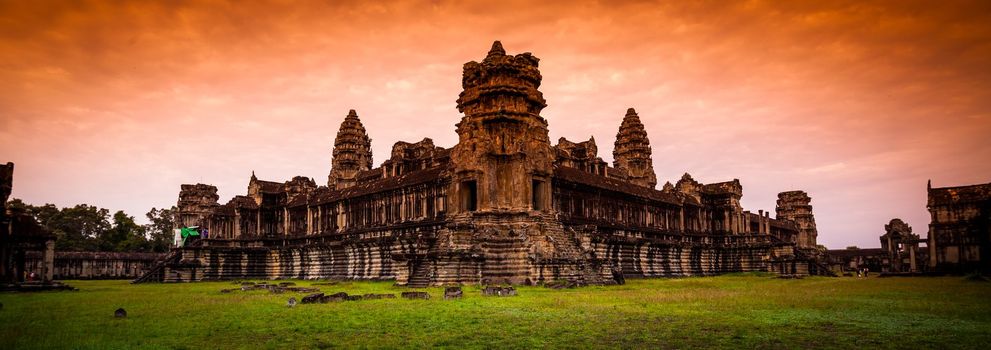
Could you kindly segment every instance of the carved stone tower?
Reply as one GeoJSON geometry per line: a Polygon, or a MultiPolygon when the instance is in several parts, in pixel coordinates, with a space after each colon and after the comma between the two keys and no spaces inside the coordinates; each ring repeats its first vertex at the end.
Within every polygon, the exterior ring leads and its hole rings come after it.
{"type": "Polygon", "coordinates": [[[331,170],[328,179],[328,187],[339,189],[350,187],[355,183],[359,172],[371,169],[372,165],[372,155],[370,147],[371,140],[367,134],[355,111],[351,109],[343,122],[335,138],[331,170]]]}
{"type": "Polygon", "coordinates": [[[788,191],[779,193],[776,205],[776,218],[781,219],[792,220],[798,225],[799,231],[796,243],[801,248],[815,248],[817,244],[817,231],[814,216],[812,212],[811,199],[805,191],[788,191]]]}
{"type": "Polygon", "coordinates": [[[546,211],[550,209],[550,177],[552,172],[553,154],[548,137],[547,121],[538,114],[547,105],[538,88],[541,82],[537,58],[529,53],[508,56],[497,40],[482,62],[470,61],[463,66],[463,91],[457,101],[457,108],[465,115],[457,125],[459,140],[452,153],[455,174],[453,184],[451,212],[489,211],[493,210],[522,212],[531,210],[546,211]]]}
{"type": "Polygon", "coordinates": [[[190,185],[188,184],[182,184],[177,205],[176,222],[177,228],[196,226],[204,224],[202,220],[210,214],[212,210],[219,206],[218,201],[219,199],[217,187],[211,185],[201,184],[190,185]]]}
{"type": "Polygon", "coordinates": [[[880,237],[881,248],[887,255],[887,264],[883,264],[882,268],[882,272],[919,272],[918,260],[919,243],[927,241],[924,239],[920,239],[919,235],[912,233],[912,228],[901,219],[895,218],[885,225],[885,234],[880,237]],[[904,263],[907,257],[908,263],[904,263]]]}
{"type": "Polygon", "coordinates": [[[650,144],[644,126],[633,108],[629,108],[623,120],[618,133],[613,153],[615,167],[626,170],[629,175],[629,181],[640,186],[654,188],[657,183],[656,176],[652,164],[650,144]]]}

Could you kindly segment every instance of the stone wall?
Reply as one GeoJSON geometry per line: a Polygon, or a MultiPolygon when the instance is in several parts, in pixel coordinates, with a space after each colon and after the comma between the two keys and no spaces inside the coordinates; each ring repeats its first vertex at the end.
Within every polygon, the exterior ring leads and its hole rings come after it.
{"type": "MultiPolygon", "coordinates": [[[[134,279],[148,272],[155,262],[164,257],[165,253],[125,253],[103,252],[56,252],[54,260],[54,279],[59,280],[86,279],[134,279]]],[[[37,272],[41,271],[42,255],[38,252],[29,252],[26,257],[27,271],[32,272],[37,272]]]]}
{"type": "Polygon", "coordinates": [[[935,271],[957,273],[965,273],[980,271],[986,274],[991,274],[991,183],[966,186],[936,188],[928,187],[928,208],[931,215],[931,222],[929,228],[929,265],[935,271]]]}

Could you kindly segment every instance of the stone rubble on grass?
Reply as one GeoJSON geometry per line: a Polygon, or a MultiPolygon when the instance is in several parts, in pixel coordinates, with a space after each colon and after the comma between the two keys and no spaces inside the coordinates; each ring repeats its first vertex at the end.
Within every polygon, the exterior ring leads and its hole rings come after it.
{"type": "Polygon", "coordinates": [[[344,292],[339,292],[334,294],[326,295],[323,293],[316,293],[308,295],[302,298],[301,304],[322,303],[338,302],[347,301],[371,300],[382,299],[393,299],[397,297],[393,294],[380,294],[370,293],[362,295],[350,295],[344,292]]]}
{"type": "Polygon", "coordinates": [[[455,286],[453,287],[449,287],[445,288],[444,297],[445,300],[455,299],[459,299],[463,296],[463,292],[460,286],[455,286]]]}
{"type": "Polygon", "coordinates": [[[403,298],[410,299],[418,299],[427,300],[431,297],[430,296],[427,292],[402,292],[401,295],[403,298]]]}
{"type": "Polygon", "coordinates": [[[315,293],[306,296],[302,298],[301,303],[304,304],[309,304],[313,303],[320,302],[323,297],[324,297],[324,293],[315,293]]]}
{"type": "MultiPolygon", "coordinates": [[[[309,293],[318,292],[319,288],[301,287],[294,287],[295,284],[282,285],[287,282],[284,282],[279,285],[272,285],[264,283],[254,284],[245,284],[240,287],[242,291],[262,290],[266,290],[274,294],[281,294],[287,292],[309,293]]],[[[232,289],[223,289],[220,293],[228,293],[234,290],[232,289]]]]}
{"type": "Polygon", "coordinates": [[[297,303],[297,301],[295,297],[291,297],[288,299],[287,306],[287,307],[291,308],[295,306],[297,303]]]}
{"type": "Polygon", "coordinates": [[[486,286],[482,291],[483,296],[516,296],[517,294],[515,288],[511,286],[502,287],[496,286],[486,286]]]}
{"type": "Polygon", "coordinates": [[[558,290],[566,288],[575,288],[579,285],[576,282],[567,280],[556,280],[549,282],[545,283],[545,287],[552,289],[558,290]]]}
{"type": "Polygon", "coordinates": [[[118,308],[114,313],[114,317],[119,318],[123,318],[127,317],[127,313],[125,309],[121,308],[118,308]]]}
{"type": "Polygon", "coordinates": [[[339,292],[337,293],[325,296],[319,300],[323,303],[332,302],[338,302],[347,300],[348,294],[344,292],[339,292]]]}

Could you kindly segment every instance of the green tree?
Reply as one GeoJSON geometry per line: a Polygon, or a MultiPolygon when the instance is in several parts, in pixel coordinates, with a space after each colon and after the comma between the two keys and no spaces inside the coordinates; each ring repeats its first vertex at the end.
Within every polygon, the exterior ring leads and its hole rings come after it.
{"type": "Polygon", "coordinates": [[[43,226],[57,236],[56,249],[62,251],[104,251],[137,252],[147,251],[166,252],[171,248],[175,223],[176,207],[159,209],[153,208],[146,215],[151,223],[146,225],[138,225],[133,218],[122,211],[118,211],[111,217],[108,210],[84,204],[61,209],[53,204],[38,206],[28,204],[19,199],[13,198],[8,203],[8,208],[21,211],[32,216],[43,226]]]}
{"type": "Polygon", "coordinates": [[[79,204],[74,207],[64,208],[49,218],[43,224],[57,236],[56,250],[98,250],[99,246],[98,238],[111,228],[108,210],[84,204],[79,204]]]}
{"type": "Polygon", "coordinates": [[[152,208],[146,215],[150,222],[150,224],[145,225],[145,231],[149,238],[150,250],[156,252],[164,252],[168,251],[172,244],[174,237],[173,229],[175,228],[175,216],[177,208],[174,206],[168,209],[163,208],[161,209],[152,208]]]}
{"type": "Polygon", "coordinates": [[[113,216],[113,226],[109,229],[104,231],[99,237],[99,248],[103,251],[143,251],[147,250],[148,246],[143,227],[135,223],[134,218],[121,211],[117,211],[113,216]]]}

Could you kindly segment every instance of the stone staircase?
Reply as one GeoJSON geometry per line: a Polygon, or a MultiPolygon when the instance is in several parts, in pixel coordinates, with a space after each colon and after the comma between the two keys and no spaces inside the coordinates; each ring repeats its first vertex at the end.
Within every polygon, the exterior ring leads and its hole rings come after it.
{"type": "Polygon", "coordinates": [[[520,236],[501,236],[488,237],[483,244],[483,254],[485,262],[482,267],[481,276],[483,284],[520,284],[524,282],[523,277],[529,275],[528,248],[520,236]]]}
{"type": "Polygon", "coordinates": [[[432,278],[432,263],[424,261],[415,265],[413,272],[411,274],[407,283],[407,287],[412,288],[425,288],[430,285],[432,278]]]}
{"type": "Polygon", "coordinates": [[[563,259],[580,260],[584,258],[585,254],[581,247],[576,234],[573,230],[567,232],[562,225],[556,224],[550,224],[545,227],[545,234],[555,247],[555,258],[563,259]]]}
{"type": "Polygon", "coordinates": [[[152,282],[163,282],[165,277],[165,269],[167,265],[177,263],[182,256],[181,249],[173,249],[163,258],[155,262],[153,266],[143,275],[131,281],[132,284],[152,282]]]}

